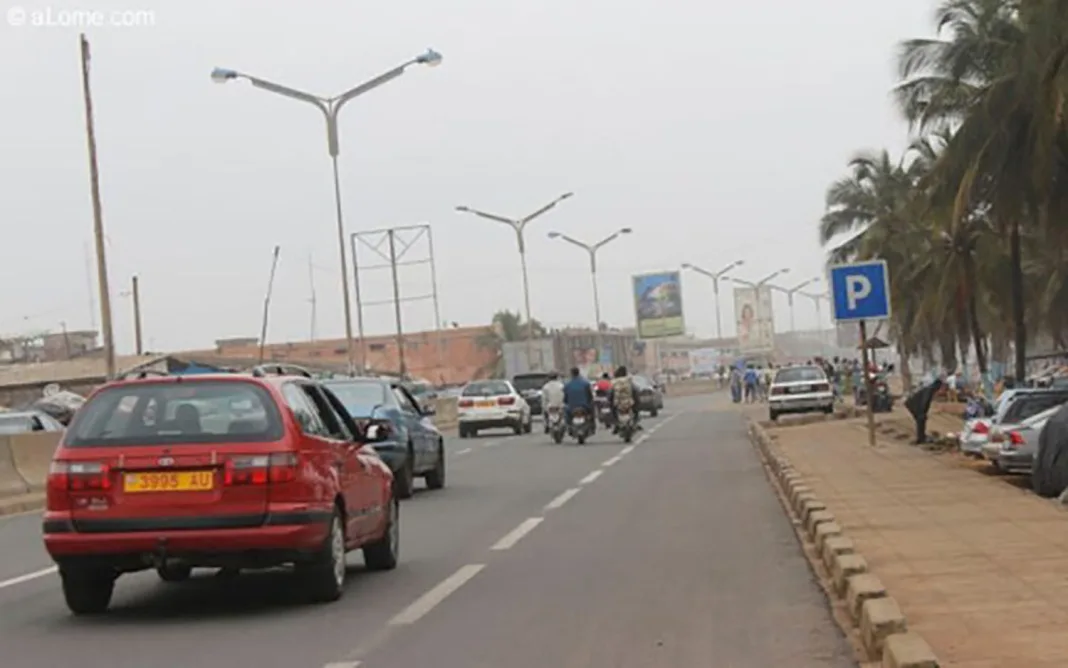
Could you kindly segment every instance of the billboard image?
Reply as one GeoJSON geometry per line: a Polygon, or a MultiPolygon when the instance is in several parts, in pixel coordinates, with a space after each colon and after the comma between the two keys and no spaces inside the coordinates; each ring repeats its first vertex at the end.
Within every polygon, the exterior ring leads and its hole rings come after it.
{"type": "Polygon", "coordinates": [[[638,336],[643,339],[685,335],[685,325],[683,315],[680,274],[677,270],[633,276],[633,288],[638,336]]]}
{"type": "Polygon", "coordinates": [[[774,327],[771,289],[765,285],[758,289],[751,287],[735,287],[734,292],[734,301],[739,350],[742,354],[753,353],[769,353],[774,351],[774,327]]]}

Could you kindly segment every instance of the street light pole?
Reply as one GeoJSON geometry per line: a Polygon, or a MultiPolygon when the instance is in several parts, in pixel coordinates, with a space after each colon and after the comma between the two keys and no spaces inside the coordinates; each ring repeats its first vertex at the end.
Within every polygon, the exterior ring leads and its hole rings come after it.
{"type": "Polygon", "coordinates": [[[794,295],[799,292],[802,288],[820,281],[820,277],[814,277],[803,282],[789,289],[774,285],[768,285],[772,289],[778,291],[786,295],[788,300],[788,305],[790,312],[790,327],[792,332],[796,332],[794,305],[794,295]]]}
{"type": "MultiPolygon", "coordinates": [[[[425,53],[410,60],[335,97],[325,98],[281,85],[229,69],[215,68],[211,73],[212,80],[218,83],[241,79],[249,82],[254,86],[280,95],[312,104],[322,112],[326,123],[328,150],[332,164],[335,198],[337,237],[341,269],[341,280],[346,339],[346,349],[349,374],[354,373],[356,368],[348,278],[348,265],[346,255],[338,158],[340,152],[338,126],[338,116],[341,109],[348,101],[366,93],[399,77],[411,66],[416,64],[432,66],[440,65],[443,55],[429,48],[425,53]]],[[[360,339],[364,338],[361,330],[360,339]]]]}
{"type": "Polygon", "coordinates": [[[820,299],[828,299],[824,295],[808,293],[806,292],[798,292],[803,296],[807,297],[813,301],[817,319],[817,328],[820,338],[821,355],[825,350],[826,344],[823,334],[823,324],[820,303],[820,299]]]}
{"type": "Polygon", "coordinates": [[[620,236],[632,233],[632,228],[624,227],[593,244],[583,242],[564,234],[556,232],[548,232],[549,239],[560,239],[585,250],[588,254],[589,258],[592,284],[595,315],[595,328],[598,351],[598,359],[599,363],[604,350],[604,340],[601,322],[597,275],[597,265],[596,261],[597,251],[620,236]]]}
{"type": "MultiPolygon", "coordinates": [[[[573,196],[573,192],[566,192],[544,206],[523,218],[513,219],[463,206],[456,206],[455,211],[472,214],[479,217],[508,225],[515,232],[520,259],[524,297],[525,311],[525,316],[527,320],[527,364],[531,371],[535,368],[533,350],[534,331],[531,311],[529,281],[526,259],[526,253],[524,231],[526,227],[530,222],[549,211],[561,202],[573,196]]],[[[542,366],[539,359],[538,367],[542,366]]]]}
{"type": "Polygon", "coordinates": [[[729,264],[725,267],[717,272],[712,272],[690,263],[681,264],[683,269],[689,269],[712,279],[713,283],[716,317],[717,339],[723,339],[721,323],[721,312],[719,296],[719,282],[727,273],[740,266],[744,266],[744,260],[738,260],[729,264]]]}

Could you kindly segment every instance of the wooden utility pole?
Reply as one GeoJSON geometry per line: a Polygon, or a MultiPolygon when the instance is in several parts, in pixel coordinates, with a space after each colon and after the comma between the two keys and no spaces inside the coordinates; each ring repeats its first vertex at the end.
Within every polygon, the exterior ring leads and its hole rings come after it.
{"type": "Polygon", "coordinates": [[[273,250],[272,261],[267,289],[264,301],[264,306],[261,327],[261,335],[259,343],[258,363],[262,364],[265,356],[265,346],[267,334],[270,304],[273,290],[273,283],[280,252],[280,246],[276,245],[273,250]]]}
{"type": "Polygon", "coordinates": [[[142,324],[139,293],[139,283],[137,275],[132,277],[132,292],[133,310],[135,330],[135,338],[136,354],[141,357],[144,353],[142,334],[142,324]]]}
{"type": "Polygon", "coordinates": [[[81,65],[87,140],[90,168],[90,178],[98,284],[101,313],[103,342],[106,364],[106,375],[109,380],[116,377],[116,366],[112,318],[107,266],[105,240],[99,182],[99,175],[90,84],[90,45],[83,32],[80,36],[81,65]]]}

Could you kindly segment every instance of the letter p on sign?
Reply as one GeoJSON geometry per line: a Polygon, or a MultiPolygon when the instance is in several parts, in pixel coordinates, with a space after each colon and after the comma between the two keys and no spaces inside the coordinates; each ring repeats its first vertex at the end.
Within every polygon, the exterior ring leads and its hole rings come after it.
{"type": "Polygon", "coordinates": [[[866,277],[862,275],[852,275],[846,277],[846,295],[849,311],[856,311],[858,301],[862,300],[870,295],[872,290],[872,285],[870,280],[866,277]]]}
{"type": "Polygon", "coordinates": [[[888,271],[884,261],[875,260],[830,267],[829,274],[834,319],[838,322],[849,322],[886,319],[890,317],[890,296],[888,271]]]}

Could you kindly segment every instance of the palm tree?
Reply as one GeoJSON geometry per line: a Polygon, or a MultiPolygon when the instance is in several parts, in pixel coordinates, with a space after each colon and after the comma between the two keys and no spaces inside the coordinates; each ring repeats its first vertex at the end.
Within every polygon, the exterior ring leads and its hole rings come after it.
{"type": "MultiPolygon", "coordinates": [[[[476,343],[480,348],[496,351],[496,359],[484,369],[482,373],[489,373],[495,377],[502,377],[506,375],[503,347],[503,343],[526,340],[528,328],[519,311],[501,310],[494,314],[491,321],[491,329],[477,339],[476,343]]],[[[539,321],[533,318],[532,322],[535,338],[546,337],[547,331],[539,321]]]]}

